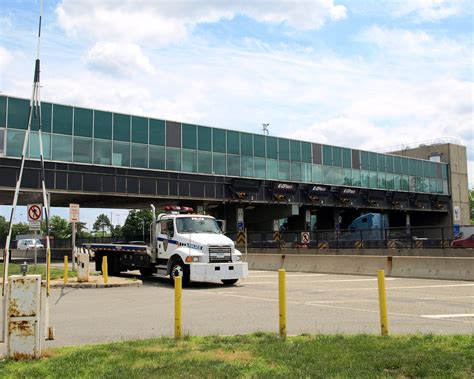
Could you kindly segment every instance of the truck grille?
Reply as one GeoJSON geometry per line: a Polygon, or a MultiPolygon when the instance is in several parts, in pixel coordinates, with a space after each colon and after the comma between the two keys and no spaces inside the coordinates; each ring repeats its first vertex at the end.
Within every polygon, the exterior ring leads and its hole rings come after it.
{"type": "Polygon", "coordinates": [[[232,261],[231,252],[231,247],[227,246],[210,246],[209,249],[209,262],[212,263],[219,263],[230,262],[232,261]]]}

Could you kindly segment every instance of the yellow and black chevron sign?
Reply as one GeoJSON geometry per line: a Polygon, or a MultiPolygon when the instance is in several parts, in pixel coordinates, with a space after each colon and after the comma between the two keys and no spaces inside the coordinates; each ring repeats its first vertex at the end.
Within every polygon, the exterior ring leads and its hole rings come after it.
{"type": "Polygon", "coordinates": [[[277,242],[281,241],[281,235],[279,231],[275,231],[273,234],[273,241],[277,241],[277,242]]]}
{"type": "Polygon", "coordinates": [[[236,243],[240,245],[241,244],[245,244],[245,240],[246,240],[245,236],[245,232],[241,231],[240,230],[237,234],[236,241],[236,243]]]}
{"type": "Polygon", "coordinates": [[[423,248],[423,241],[419,240],[418,240],[416,241],[415,242],[415,247],[418,248],[423,248]]]}
{"type": "Polygon", "coordinates": [[[354,244],[355,248],[359,249],[362,248],[363,248],[363,241],[359,240],[358,240],[356,241],[355,242],[355,246],[354,244]]]}
{"type": "Polygon", "coordinates": [[[447,240],[442,240],[440,244],[442,248],[449,248],[450,244],[451,243],[447,240]]]}
{"type": "Polygon", "coordinates": [[[396,244],[395,240],[388,240],[387,243],[387,248],[393,249],[396,248],[396,244]]]}
{"type": "Polygon", "coordinates": [[[328,249],[328,247],[329,247],[327,242],[321,242],[318,244],[318,248],[321,249],[328,249]]]}

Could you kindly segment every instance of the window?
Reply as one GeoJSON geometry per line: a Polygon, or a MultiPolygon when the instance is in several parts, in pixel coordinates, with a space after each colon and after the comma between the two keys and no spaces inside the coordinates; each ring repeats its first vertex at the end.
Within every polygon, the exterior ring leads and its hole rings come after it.
{"type": "Polygon", "coordinates": [[[381,189],[386,189],[386,174],[383,172],[379,172],[378,175],[378,188],[381,189]]]}
{"type": "Polygon", "coordinates": [[[6,117],[7,113],[6,109],[8,108],[6,107],[7,101],[7,97],[3,96],[0,96],[0,128],[2,128],[6,127],[7,119],[6,117]]]}
{"type": "Polygon", "coordinates": [[[148,168],[148,147],[147,145],[137,144],[132,144],[131,149],[131,166],[134,167],[144,168],[148,168]]]}
{"type": "MultiPolygon", "coordinates": [[[[31,132],[30,136],[29,145],[29,156],[32,158],[40,158],[40,153],[39,132],[31,132]]],[[[51,135],[47,133],[42,133],[43,155],[45,159],[51,159],[51,135]]]]}
{"type": "Polygon", "coordinates": [[[243,156],[241,159],[241,176],[252,177],[254,176],[253,167],[253,158],[251,157],[247,157],[243,156]]]}
{"type": "Polygon", "coordinates": [[[394,188],[394,175],[390,173],[387,173],[386,176],[386,189],[393,190],[394,188]]]}
{"type": "Polygon", "coordinates": [[[342,185],[343,181],[343,176],[342,169],[340,168],[333,168],[333,184],[340,185],[342,185]]]}
{"type": "Polygon", "coordinates": [[[196,149],[197,147],[197,130],[196,126],[187,124],[183,124],[182,127],[182,147],[188,149],[196,149]]]}
{"type": "Polygon", "coordinates": [[[313,159],[313,163],[316,164],[322,164],[322,158],[321,145],[319,144],[312,144],[313,159]]]}
{"type": "Polygon", "coordinates": [[[312,182],[315,183],[322,183],[322,167],[319,165],[312,165],[312,182]]]}
{"type": "MultiPolygon", "coordinates": [[[[52,124],[52,104],[43,102],[41,105],[42,131],[45,132],[51,132],[52,124]]],[[[38,128],[35,122],[32,122],[32,130],[37,130],[38,128]]]]}
{"type": "Polygon", "coordinates": [[[385,155],[382,154],[378,154],[378,159],[377,157],[378,163],[378,171],[385,172],[386,170],[386,162],[385,155]]]}
{"type": "Polygon", "coordinates": [[[342,167],[342,152],[340,147],[333,147],[333,166],[342,167]]]}
{"type": "Polygon", "coordinates": [[[331,166],[323,166],[323,183],[328,184],[333,184],[333,170],[331,166]]]}
{"type": "Polygon", "coordinates": [[[349,149],[343,148],[342,151],[342,159],[343,167],[349,169],[352,167],[351,158],[351,150],[349,149]]]}
{"type": "Polygon", "coordinates": [[[156,146],[150,145],[149,148],[149,168],[156,169],[165,169],[165,148],[161,146],[156,146]]]}
{"type": "Polygon", "coordinates": [[[415,161],[416,169],[416,176],[423,176],[423,161],[419,160],[417,160],[415,161]]]}
{"type": "Polygon", "coordinates": [[[291,180],[296,181],[301,181],[301,176],[302,178],[301,171],[301,164],[292,162],[290,168],[291,176],[291,180]]]}
{"type": "Polygon", "coordinates": [[[130,116],[119,114],[113,114],[113,138],[115,141],[119,141],[130,142],[130,116]]]}
{"type": "Polygon", "coordinates": [[[312,178],[312,165],[307,163],[303,163],[302,166],[302,176],[301,180],[304,182],[311,182],[312,178]]]}
{"type": "Polygon", "coordinates": [[[182,153],[182,171],[191,172],[197,172],[197,152],[192,150],[183,150],[182,153]]]}
{"type": "Polygon", "coordinates": [[[373,171],[377,171],[378,161],[378,154],[376,153],[371,153],[373,152],[369,153],[369,160],[370,170],[373,171]]]}
{"type": "Polygon", "coordinates": [[[129,143],[119,142],[113,142],[113,149],[112,164],[115,166],[120,166],[129,167],[130,165],[130,145],[129,143]]]}
{"type": "Polygon", "coordinates": [[[7,140],[6,155],[14,157],[21,157],[25,133],[26,132],[12,129],[8,129],[7,134],[7,140]]]}
{"type": "Polygon", "coordinates": [[[219,129],[213,129],[212,134],[213,132],[213,151],[216,152],[225,153],[226,151],[226,131],[219,129]]]}
{"type": "Polygon", "coordinates": [[[400,190],[401,188],[401,176],[399,174],[395,174],[393,180],[393,189],[396,190],[400,190]]]}
{"type": "Polygon", "coordinates": [[[354,169],[352,171],[352,185],[360,187],[361,185],[361,174],[360,170],[354,169]]]}
{"type": "Polygon", "coordinates": [[[212,153],[208,152],[200,151],[198,153],[198,172],[203,173],[212,173],[212,153]]]}
{"type": "Polygon", "coordinates": [[[142,117],[132,116],[132,142],[147,144],[148,144],[148,119],[142,117]]]}
{"type": "Polygon", "coordinates": [[[302,158],[302,162],[308,163],[312,163],[312,154],[311,156],[312,148],[311,143],[307,142],[301,142],[301,148],[302,158]]]}
{"type": "Polygon", "coordinates": [[[198,129],[198,149],[204,151],[211,151],[212,143],[211,132],[211,128],[199,126],[198,129]]]}
{"type": "Polygon", "coordinates": [[[74,108],[74,135],[77,136],[88,137],[92,137],[93,125],[93,111],[88,109],[74,108]]]}
{"type": "MultiPolygon", "coordinates": [[[[67,106],[59,105],[53,105],[53,132],[56,133],[63,134],[72,135],[72,124],[73,108],[67,106]]],[[[54,151],[53,153],[53,160],[54,158],[54,151]]],[[[53,144],[54,147],[54,141],[53,144]]]]}
{"type": "Polygon", "coordinates": [[[264,159],[258,158],[254,158],[254,176],[258,178],[265,178],[266,176],[266,160],[264,159]]]}
{"type": "Polygon", "coordinates": [[[239,149],[240,144],[240,140],[239,133],[234,131],[227,131],[227,153],[232,154],[240,154],[240,147],[239,149]]]}
{"type": "Polygon", "coordinates": [[[171,148],[167,148],[166,151],[166,168],[167,170],[176,171],[180,171],[181,169],[181,156],[180,151],[179,149],[171,148]]]}
{"type": "Polygon", "coordinates": [[[289,159],[289,140],[278,138],[278,143],[279,159],[288,161],[289,159]]]}
{"type": "Polygon", "coordinates": [[[394,171],[394,157],[392,156],[386,156],[386,171],[390,173],[393,173],[394,171]]]}
{"type": "Polygon", "coordinates": [[[246,156],[253,156],[253,136],[250,134],[246,133],[242,133],[241,132],[240,137],[241,155],[246,156]]]}
{"type": "Polygon", "coordinates": [[[213,156],[213,172],[214,174],[218,174],[225,175],[226,173],[226,155],[224,154],[214,153],[213,156]]]}
{"type": "Polygon", "coordinates": [[[409,175],[414,176],[416,175],[416,161],[413,159],[409,159],[409,175]]]}
{"type": "Polygon", "coordinates": [[[409,174],[409,160],[406,158],[401,158],[401,173],[407,175],[409,174]]]}
{"type": "Polygon", "coordinates": [[[361,187],[369,188],[370,184],[370,178],[369,171],[365,170],[361,170],[361,187]]]}
{"type": "Polygon", "coordinates": [[[72,161],[72,137],[68,136],[61,135],[57,135],[53,134],[52,137],[52,160],[65,161],[69,162],[72,161]]]}
{"type": "Polygon", "coordinates": [[[266,174],[267,179],[271,179],[276,180],[278,179],[278,162],[277,160],[267,159],[266,162],[267,169],[266,174]]]}
{"type": "Polygon", "coordinates": [[[276,159],[278,159],[278,141],[276,137],[267,137],[269,136],[265,137],[266,141],[266,154],[267,158],[276,159]]]}
{"type": "Polygon", "coordinates": [[[352,176],[351,169],[343,169],[343,175],[342,184],[347,186],[351,186],[353,184],[352,181],[352,176]]]}
{"type": "Polygon", "coordinates": [[[332,148],[331,146],[323,145],[323,164],[327,166],[332,166],[333,162],[332,161],[332,148]]]}
{"type": "Polygon", "coordinates": [[[107,139],[109,140],[112,139],[112,113],[108,112],[98,111],[94,111],[94,138],[107,139]]]}
{"type": "Polygon", "coordinates": [[[166,126],[166,146],[170,147],[181,148],[181,142],[182,144],[181,135],[181,124],[176,122],[168,121],[167,120],[165,124],[166,126]]]}
{"type": "Polygon", "coordinates": [[[360,152],[361,160],[361,168],[364,170],[369,170],[370,168],[369,157],[369,153],[364,151],[362,151],[360,152]]]}
{"type": "Polygon", "coordinates": [[[265,158],[266,154],[265,149],[265,136],[259,135],[254,135],[254,156],[258,157],[265,158]]]}
{"type": "Polygon", "coordinates": [[[399,174],[401,174],[402,170],[402,161],[401,157],[393,157],[394,163],[394,173],[399,174]]]}
{"type": "Polygon", "coordinates": [[[370,172],[370,180],[369,187],[372,188],[378,188],[378,177],[377,172],[370,172]]]}
{"type": "MultiPolygon", "coordinates": [[[[4,151],[5,135],[5,129],[0,129],[0,156],[2,156],[4,155],[4,151]]],[[[1,97],[0,99],[1,101],[1,97]]]]}
{"type": "Polygon", "coordinates": [[[110,165],[111,163],[112,143],[109,141],[98,140],[94,140],[94,164],[110,165]]]}
{"type": "Polygon", "coordinates": [[[408,191],[409,190],[408,177],[409,176],[403,175],[402,174],[401,181],[401,190],[406,191],[408,191]]]}
{"type": "Polygon", "coordinates": [[[81,138],[75,137],[73,143],[73,161],[80,163],[92,163],[92,138],[81,138]]]}
{"type": "Polygon", "coordinates": [[[436,163],[434,162],[429,162],[429,177],[434,178],[436,178],[436,163]]]}
{"type": "Polygon", "coordinates": [[[149,143],[153,145],[164,146],[165,146],[165,121],[153,119],[149,119],[149,143]]]}
{"type": "MultiPolygon", "coordinates": [[[[22,99],[11,98],[11,96],[8,100],[8,128],[10,129],[14,128],[15,129],[23,129],[23,130],[27,129],[28,123],[29,101],[22,99]]],[[[7,153],[11,156],[13,154],[7,153]]]]}
{"type": "Polygon", "coordinates": [[[161,220],[160,223],[160,234],[165,235],[169,238],[172,238],[174,235],[174,228],[173,219],[168,219],[164,220],[161,220]]]}
{"type": "Polygon", "coordinates": [[[301,146],[300,141],[291,140],[290,143],[290,157],[292,161],[300,162],[301,160],[301,146]]]}
{"type": "Polygon", "coordinates": [[[279,162],[278,173],[278,179],[283,180],[289,180],[290,178],[290,166],[289,162],[281,161],[279,162]]]}
{"type": "Polygon", "coordinates": [[[240,157],[238,156],[232,155],[228,155],[227,158],[227,174],[233,176],[240,176],[240,157]]]}

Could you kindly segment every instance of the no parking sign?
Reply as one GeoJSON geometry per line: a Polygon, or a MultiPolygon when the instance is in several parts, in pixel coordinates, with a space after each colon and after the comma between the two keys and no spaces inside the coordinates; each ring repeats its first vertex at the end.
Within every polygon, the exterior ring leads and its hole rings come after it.
{"type": "Polygon", "coordinates": [[[302,232],[301,235],[301,243],[304,244],[308,244],[310,241],[310,233],[308,232],[302,232]]]}

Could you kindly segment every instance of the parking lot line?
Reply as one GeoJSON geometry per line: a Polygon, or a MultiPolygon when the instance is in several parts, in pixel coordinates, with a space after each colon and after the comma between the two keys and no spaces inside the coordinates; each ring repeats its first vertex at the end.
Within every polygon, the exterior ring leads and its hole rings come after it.
{"type": "MultiPolygon", "coordinates": [[[[354,279],[322,280],[312,280],[314,281],[309,280],[299,281],[301,280],[296,281],[292,281],[287,279],[286,283],[297,283],[301,284],[308,283],[329,283],[350,282],[360,282],[373,281],[377,281],[377,278],[365,278],[363,279],[354,279]]],[[[248,282],[246,281],[243,283],[248,284],[277,284],[275,276],[275,281],[267,282],[262,281],[254,282],[248,282]]],[[[386,278],[386,282],[387,281],[397,280],[395,278],[386,278]]],[[[294,276],[289,276],[292,277],[294,276]]]]}
{"type": "MultiPolygon", "coordinates": [[[[295,274],[287,273],[287,277],[314,277],[323,276],[327,276],[330,274],[295,274]]],[[[277,279],[278,276],[276,272],[274,275],[265,275],[259,276],[251,275],[248,277],[252,279],[255,278],[273,278],[277,279]]]]}
{"type": "Polygon", "coordinates": [[[420,317],[435,319],[452,318],[472,317],[474,317],[474,314],[440,314],[436,315],[421,315],[420,317]]]}

